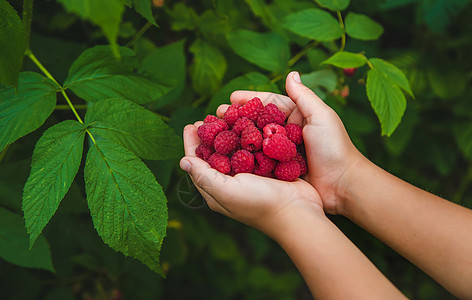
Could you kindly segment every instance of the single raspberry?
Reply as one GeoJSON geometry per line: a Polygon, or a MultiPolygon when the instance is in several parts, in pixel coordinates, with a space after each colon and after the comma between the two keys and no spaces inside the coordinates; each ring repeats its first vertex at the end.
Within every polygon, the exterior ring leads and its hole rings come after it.
{"type": "Polygon", "coordinates": [[[287,137],[294,143],[297,145],[301,144],[303,142],[302,127],[299,125],[294,123],[290,123],[285,126],[285,128],[287,137]]]}
{"type": "Polygon", "coordinates": [[[264,106],[261,101],[258,97],[254,97],[254,98],[250,100],[239,109],[239,117],[246,117],[252,121],[255,122],[257,121],[259,115],[264,108],[264,106]]]}
{"type": "Polygon", "coordinates": [[[260,128],[264,128],[267,124],[274,123],[284,126],[285,116],[285,114],[281,111],[279,109],[275,104],[269,103],[270,104],[266,105],[260,114],[257,120],[257,126],[260,128]]]}
{"type": "Polygon", "coordinates": [[[239,118],[238,110],[242,107],[241,106],[239,103],[233,103],[233,104],[229,106],[223,117],[224,121],[228,124],[228,126],[232,127],[236,122],[239,118]]]}
{"type": "Polygon", "coordinates": [[[232,129],[238,136],[240,136],[242,132],[246,127],[251,126],[255,126],[254,122],[245,117],[242,117],[237,120],[232,129]]]}
{"type": "Polygon", "coordinates": [[[276,178],[281,180],[288,181],[293,181],[300,176],[300,166],[298,162],[294,160],[286,162],[278,162],[274,170],[274,174],[276,178]]]}
{"type": "Polygon", "coordinates": [[[197,156],[198,157],[206,161],[208,160],[208,159],[214,151],[213,148],[211,148],[204,144],[200,144],[196,149],[195,152],[197,156]]]}
{"type": "Polygon", "coordinates": [[[296,145],[289,140],[285,135],[279,134],[274,134],[269,138],[264,139],[263,144],[263,152],[268,156],[279,161],[285,162],[289,161],[296,156],[297,150],[296,145]]]}
{"type": "Polygon", "coordinates": [[[241,134],[241,148],[252,152],[260,150],[262,148],[262,144],[263,140],[261,132],[254,126],[249,126],[244,129],[241,134]]]}
{"type": "Polygon", "coordinates": [[[343,69],[343,72],[346,77],[353,77],[355,73],[357,70],[357,68],[347,68],[343,69]]]}
{"type": "Polygon", "coordinates": [[[306,161],[302,155],[301,153],[297,153],[297,154],[293,160],[298,162],[298,163],[300,167],[300,176],[302,176],[306,174],[307,172],[307,166],[306,161]]]}
{"type": "Polygon", "coordinates": [[[214,144],[214,140],[217,134],[225,130],[223,126],[218,122],[214,122],[212,123],[205,123],[200,126],[197,131],[197,133],[202,143],[212,148],[214,144]]]}
{"type": "Polygon", "coordinates": [[[264,138],[268,138],[272,136],[274,134],[281,134],[286,135],[286,131],[284,127],[280,125],[274,123],[270,123],[270,124],[265,125],[263,129],[263,134],[264,138]]]}
{"type": "Polygon", "coordinates": [[[267,156],[261,151],[254,153],[254,155],[256,162],[256,166],[254,172],[254,174],[267,177],[272,177],[272,172],[276,165],[276,161],[271,158],[267,156]]]}
{"type": "Polygon", "coordinates": [[[207,115],[204,120],[203,122],[206,123],[211,123],[215,122],[219,120],[219,118],[213,115],[207,115]]]}
{"type": "Polygon", "coordinates": [[[240,138],[232,131],[228,130],[220,132],[215,138],[214,143],[214,145],[215,151],[221,154],[226,155],[233,153],[238,147],[239,149],[240,142],[240,138]]]}
{"type": "Polygon", "coordinates": [[[228,156],[217,153],[213,153],[209,158],[208,160],[208,164],[213,168],[226,175],[230,173],[231,171],[231,165],[230,160],[228,156]]]}
{"type": "Polygon", "coordinates": [[[255,165],[254,158],[253,154],[246,150],[239,150],[233,154],[231,158],[231,165],[232,169],[236,174],[239,173],[253,173],[254,171],[255,165]]]}

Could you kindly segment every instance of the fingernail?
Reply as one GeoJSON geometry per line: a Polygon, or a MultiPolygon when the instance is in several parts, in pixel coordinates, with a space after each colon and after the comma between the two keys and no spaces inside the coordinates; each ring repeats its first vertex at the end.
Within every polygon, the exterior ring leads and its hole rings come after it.
{"type": "Polygon", "coordinates": [[[292,77],[295,82],[300,83],[301,83],[300,73],[299,75],[299,73],[295,71],[294,73],[293,71],[292,77]]]}
{"type": "Polygon", "coordinates": [[[190,172],[191,168],[191,164],[190,161],[186,160],[187,159],[183,159],[180,161],[180,165],[181,169],[187,172],[190,172]]]}

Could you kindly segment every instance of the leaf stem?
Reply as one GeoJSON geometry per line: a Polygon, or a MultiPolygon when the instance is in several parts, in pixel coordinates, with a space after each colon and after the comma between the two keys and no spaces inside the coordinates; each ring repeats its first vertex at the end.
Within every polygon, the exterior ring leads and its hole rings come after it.
{"type": "Polygon", "coordinates": [[[320,44],[320,41],[314,41],[306,46],[299,52],[292,57],[288,62],[288,66],[291,67],[301,58],[307,53],[310,49],[315,48],[320,44]]]}
{"type": "Polygon", "coordinates": [[[152,23],[148,21],[133,37],[125,46],[125,47],[129,48],[134,45],[135,42],[144,35],[144,34],[152,25],[152,23]]]}
{"type": "Polygon", "coordinates": [[[30,50],[27,50],[26,54],[41,71],[59,87],[59,91],[61,92],[70,108],[73,112],[75,116],[80,123],[84,124],[83,120],[82,120],[69,98],[65,91],[65,90],[56,80],[49,72],[39,61],[30,50]]]}
{"type": "Polygon", "coordinates": [[[345,28],[344,22],[340,11],[338,9],[337,14],[338,20],[341,28],[342,30],[341,45],[339,51],[344,51],[346,41],[346,37],[345,28]]]}
{"type": "Polygon", "coordinates": [[[23,13],[22,19],[24,27],[26,44],[26,51],[29,51],[30,47],[30,38],[31,28],[33,9],[33,0],[24,0],[23,3],[23,13]]]}
{"type": "MultiPolygon", "coordinates": [[[[55,110],[69,110],[70,108],[70,106],[68,105],[56,105],[55,108],[55,110]]],[[[87,109],[87,105],[75,105],[75,107],[77,110],[82,109],[87,109]]]]}

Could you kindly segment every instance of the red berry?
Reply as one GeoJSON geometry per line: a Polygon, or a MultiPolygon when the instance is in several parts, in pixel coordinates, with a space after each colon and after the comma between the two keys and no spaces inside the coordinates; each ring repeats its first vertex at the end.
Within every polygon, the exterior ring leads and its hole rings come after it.
{"type": "Polygon", "coordinates": [[[246,150],[239,150],[233,154],[231,158],[231,167],[235,174],[240,173],[253,173],[254,171],[255,165],[254,158],[253,154],[246,150]]]}
{"type": "Polygon", "coordinates": [[[211,123],[215,122],[219,120],[219,118],[213,115],[207,115],[204,120],[203,122],[206,123],[211,123]]]}
{"type": "Polygon", "coordinates": [[[243,117],[239,119],[238,120],[234,125],[232,129],[238,136],[240,136],[243,130],[247,127],[251,126],[255,126],[254,122],[245,117],[243,117]]]}
{"type": "Polygon", "coordinates": [[[264,107],[257,120],[257,126],[260,128],[264,128],[267,124],[274,123],[284,126],[285,116],[285,115],[281,110],[280,112],[279,108],[274,104],[271,103],[264,107]]]}
{"type": "Polygon", "coordinates": [[[215,138],[214,143],[214,145],[215,151],[221,154],[226,155],[233,153],[238,148],[240,144],[240,140],[238,136],[232,131],[228,130],[220,132],[215,138]]]}
{"type": "Polygon", "coordinates": [[[202,125],[198,128],[197,133],[202,143],[212,148],[214,144],[214,140],[217,134],[225,130],[223,126],[218,122],[215,122],[211,123],[206,123],[202,125]]]}
{"type": "Polygon", "coordinates": [[[277,179],[288,181],[293,181],[300,176],[300,166],[298,162],[293,160],[292,161],[284,162],[278,162],[274,170],[274,174],[277,179]]]}
{"type": "Polygon", "coordinates": [[[255,97],[249,101],[240,108],[238,112],[239,113],[239,117],[246,117],[251,120],[251,121],[256,122],[259,116],[259,115],[264,108],[264,106],[259,98],[255,97]]]}
{"type": "Polygon", "coordinates": [[[269,138],[264,139],[263,144],[263,152],[268,156],[279,161],[285,162],[289,161],[294,158],[297,152],[296,145],[288,139],[285,135],[279,134],[274,134],[269,138]]]}
{"type": "Polygon", "coordinates": [[[214,153],[209,157],[208,162],[211,167],[226,175],[230,173],[231,171],[231,165],[230,160],[228,156],[217,153],[214,153]]]}
{"type": "Polygon", "coordinates": [[[280,125],[273,123],[272,123],[265,125],[265,127],[263,129],[263,134],[264,138],[268,138],[272,136],[274,134],[281,134],[286,135],[286,131],[284,127],[280,125]]]}
{"type": "Polygon", "coordinates": [[[294,143],[297,145],[301,144],[303,141],[302,127],[300,125],[292,123],[290,123],[285,126],[285,128],[287,137],[294,143]]]}
{"type": "Polygon", "coordinates": [[[303,154],[298,153],[297,154],[293,160],[298,162],[298,163],[300,167],[300,176],[302,176],[306,174],[307,172],[307,166],[306,161],[302,155],[303,154]]]}
{"type": "Polygon", "coordinates": [[[343,69],[343,72],[346,77],[350,77],[350,78],[354,76],[354,75],[357,70],[357,68],[347,68],[343,69]]]}
{"type": "Polygon", "coordinates": [[[272,172],[275,167],[276,163],[276,161],[271,158],[267,156],[261,151],[259,152],[254,153],[254,156],[256,161],[256,165],[255,169],[254,174],[267,177],[272,177],[272,172]]]}
{"type": "Polygon", "coordinates": [[[206,161],[208,160],[208,159],[214,151],[213,148],[211,148],[205,145],[205,144],[201,144],[196,148],[195,152],[197,156],[198,157],[206,161]]]}
{"type": "Polygon", "coordinates": [[[262,146],[262,142],[263,140],[262,135],[258,129],[254,126],[249,126],[244,129],[241,134],[241,147],[244,149],[252,152],[260,150],[262,146]]]}
{"type": "Polygon", "coordinates": [[[229,106],[223,117],[224,121],[228,124],[228,126],[232,127],[236,122],[239,118],[238,110],[242,107],[241,106],[239,103],[233,103],[233,104],[229,106]]]}

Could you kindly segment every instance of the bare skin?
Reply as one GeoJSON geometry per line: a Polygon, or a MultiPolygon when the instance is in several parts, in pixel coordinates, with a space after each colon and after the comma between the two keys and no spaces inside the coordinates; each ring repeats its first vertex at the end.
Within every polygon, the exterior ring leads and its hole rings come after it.
{"type": "MultiPolygon", "coordinates": [[[[286,88],[289,97],[268,93],[240,91],[232,93],[230,101],[242,104],[256,96],[265,103],[274,103],[286,113],[288,122],[302,124],[309,172],[304,179],[289,183],[248,174],[239,174],[233,177],[223,175],[212,169],[203,161],[195,157],[195,149],[199,142],[195,125],[188,125],[184,131],[186,156],[181,160],[181,167],[189,173],[211,209],[254,227],[269,235],[281,245],[298,268],[316,298],[383,299],[404,297],[326,217],[323,212],[344,215],[376,236],[422,269],[457,297],[472,300],[472,211],[414,187],[377,167],[362,155],[353,145],[341,121],[335,112],[300,82],[298,73],[292,72],[287,77],[286,88]]],[[[217,115],[222,117],[228,106],[224,104],[218,108],[217,115]]]]}

